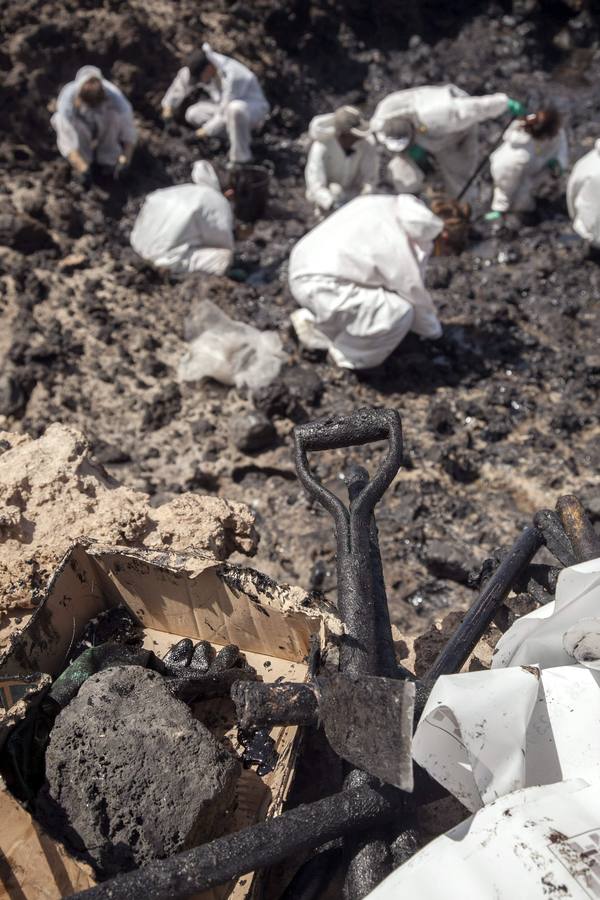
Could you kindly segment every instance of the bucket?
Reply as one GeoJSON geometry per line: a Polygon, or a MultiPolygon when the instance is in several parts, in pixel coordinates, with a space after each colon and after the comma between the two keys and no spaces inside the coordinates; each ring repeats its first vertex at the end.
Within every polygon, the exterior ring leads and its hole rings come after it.
{"type": "Polygon", "coordinates": [[[468,241],[471,210],[469,203],[461,203],[443,194],[434,194],[431,199],[430,206],[432,212],[444,221],[444,229],[441,235],[435,240],[434,256],[459,255],[466,246],[468,241]]]}
{"type": "Polygon", "coordinates": [[[234,191],[233,204],[236,218],[244,222],[254,222],[264,215],[268,199],[271,170],[265,166],[253,165],[245,165],[233,170],[230,184],[234,191]]]}

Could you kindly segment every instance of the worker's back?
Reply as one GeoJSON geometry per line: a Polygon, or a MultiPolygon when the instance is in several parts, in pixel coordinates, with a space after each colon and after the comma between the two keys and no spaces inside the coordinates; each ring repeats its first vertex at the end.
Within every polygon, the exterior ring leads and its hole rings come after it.
{"type": "Polygon", "coordinates": [[[131,243],[135,251],[146,259],[156,262],[175,248],[183,246],[233,249],[233,225],[231,209],[227,200],[220,192],[204,184],[183,184],[155,191],[147,197],[135,223],[131,236],[131,243]]]}
{"type": "Polygon", "coordinates": [[[583,238],[592,242],[596,245],[600,244],[600,140],[597,140],[593,149],[576,162],[569,177],[567,188],[567,201],[569,213],[573,223],[573,227],[583,238]]]}

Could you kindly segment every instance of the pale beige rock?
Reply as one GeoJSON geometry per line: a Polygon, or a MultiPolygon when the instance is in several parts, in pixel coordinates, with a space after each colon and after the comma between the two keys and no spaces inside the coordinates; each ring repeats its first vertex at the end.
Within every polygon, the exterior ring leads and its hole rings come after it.
{"type": "Polygon", "coordinates": [[[222,560],[235,550],[252,556],[259,542],[254,527],[254,512],[244,504],[215,497],[186,493],[157,508],[150,507],[148,495],[120,485],[92,457],[87,440],[77,429],[53,423],[38,440],[6,432],[0,432],[0,613],[10,610],[32,608],[56,566],[72,542],[85,539],[111,544],[201,552],[222,560]]]}

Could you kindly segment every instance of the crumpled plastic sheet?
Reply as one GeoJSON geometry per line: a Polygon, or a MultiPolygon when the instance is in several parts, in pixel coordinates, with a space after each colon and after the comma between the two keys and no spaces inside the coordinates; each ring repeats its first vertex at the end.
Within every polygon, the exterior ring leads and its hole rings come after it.
{"type": "Polygon", "coordinates": [[[277,377],[285,358],[279,333],[272,331],[261,331],[249,325],[232,319],[210,300],[201,300],[194,307],[185,324],[185,335],[190,344],[189,349],[181,359],[178,370],[179,379],[183,381],[196,381],[210,377],[224,384],[254,390],[268,385],[277,377]]]}
{"type": "Polygon", "coordinates": [[[391,874],[368,896],[368,900],[491,900],[549,900],[587,900],[600,897],[600,784],[588,785],[582,778],[548,786],[527,788],[498,799],[432,842],[391,874]]]}
{"type": "Polygon", "coordinates": [[[600,783],[600,705],[600,560],[594,560],[565,569],[559,576],[555,600],[515,622],[498,643],[491,670],[441,677],[433,688],[413,739],[413,758],[472,811],[515,790],[537,785],[550,784],[577,777],[600,783]]]}

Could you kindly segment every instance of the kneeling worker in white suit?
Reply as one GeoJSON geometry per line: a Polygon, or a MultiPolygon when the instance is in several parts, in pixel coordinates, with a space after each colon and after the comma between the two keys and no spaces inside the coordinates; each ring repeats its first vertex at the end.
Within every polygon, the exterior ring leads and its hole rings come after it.
{"type": "Polygon", "coordinates": [[[567,188],[567,203],[574,230],[594,247],[600,248],[600,140],[597,140],[593,149],[576,162],[569,177],[567,188]]]}
{"type": "Polygon", "coordinates": [[[478,123],[491,118],[495,118],[508,111],[520,115],[525,111],[521,104],[504,93],[472,97],[455,85],[427,86],[397,91],[387,96],[379,103],[371,120],[371,129],[381,143],[395,155],[389,165],[388,170],[397,192],[419,193],[424,186],[424,174],[419,164],[425,160],[428,154],[434,158],[444,180],[447,192],[453,197],[457,196],[475,170],[478,162],[478,123]]]}
{"type": "Polygon", "coordinates": [[[356,369],[373,367],[381,364],[411,330],[421,336],[433,339],[439,338],[443,332],[431,297],[424,285],[425,268],[435,238],[443,229],[443,222],[415,197],[406,194],[397,196],[375,195],[355,198],[319,224],[300,240],[291,253],[289,268],[289,287],[301,309],[292,314],[291,319],[300,341],[309,347],[327,349],[334,362],[341,367],[356,369]]]}
{"type": "Polygon", "coordinates": [[[63,87],[58,98],[56,111],[51,120],[51,124],[57,134],[57,143],[59,151],[68,161],[85,183],[90,183],[91,167],[95,163],[103,168],[112,170],[115,176],[125,171],[129,165],[137,139],[132,107],[118,87],[103,78],[101,70],[94,66],[87,65],[79,69],[74,80],[63,87]]]}
{"type": "Polygon", "coordinates": [[[178,185],[155,191],[147,196],[134,224],[130,240],[133,249],[143,258],[158,268],[167,268],[177,273],[196,272],[219,275],[223,274],[231,264],[234,248],[233,217],[229,202],[222,194],[217,176],[212,166],[207,161],[198,161],[192,168],[192,183],[178,185]]]}
{"type": "Polygon", "coordinates": [[[377,186],[378,174],[378,161],[375,141],[369,134],[369,124],[361,120],[359,110],[350,106],[343,106],[333,113],[317,116],[310,122],[309,135],[313,142],[309,151],[305,173],[307,199],[316,205],[317,212],[325,213],[342,205],[360,194],[372,193],[377,186]]]}
{"type": "Polygon", "coordinates": [[[161,103],[163,119],[168,120],[195,88],[202,87],[208,94],[210,99],[197,102],[188,107],[185,114],[186,121],[197,128],[197,137],[218,137],[227,132],[230,144],[230,163],[247,163],[252,159],[251,146],[251,131],[260,127],[268,116],[270,108],[257,78],[247,67],[238,61],[213,51],[208,43],[204,43],[201,49],[190,55],[186,65],[179,70],[161,103]]]}
{"type": "Polygon", "coordinates": [[[536,207],[535,190],[547,169],[559,176],[568,164],[568,144],[559,113],[554,108],[546,108],[513,122],[504,133],[502,144],[490,156],[490,165],[494,186],[491,211],[485,217],[489,220],[500,219],[505,212],[532,212],[536,207]]]}

